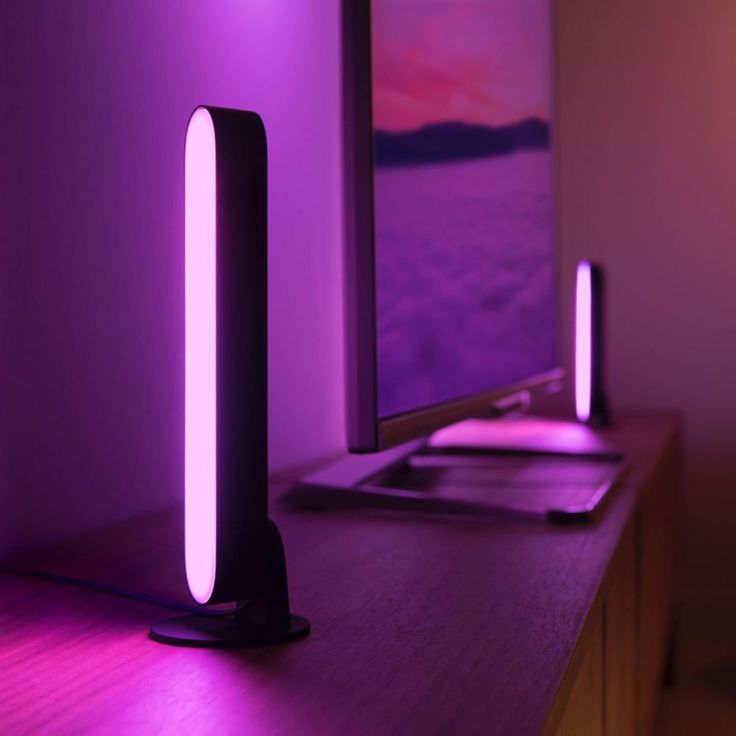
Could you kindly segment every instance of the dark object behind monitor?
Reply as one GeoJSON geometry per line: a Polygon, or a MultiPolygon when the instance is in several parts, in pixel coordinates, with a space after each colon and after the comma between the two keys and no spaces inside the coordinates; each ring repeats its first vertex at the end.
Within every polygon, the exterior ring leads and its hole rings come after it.
{"type": "Polygon", "coordinates": [[[605,427],[610,425],[611,420],[606,388],[606,370],[605,372],[607,338],[605,321],[606,315],[606,293],[605,272],[601,266],[591,262],[591,355],[592,359],[591,372],[591,388],[589,425],[595,427],[605,427]]]}

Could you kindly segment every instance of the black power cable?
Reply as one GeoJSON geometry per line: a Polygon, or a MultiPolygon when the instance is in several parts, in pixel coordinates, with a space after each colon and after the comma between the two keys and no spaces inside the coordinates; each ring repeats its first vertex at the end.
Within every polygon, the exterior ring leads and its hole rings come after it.
{"type": "Polygon", "coordinates": [[[248,605],[249,601],[239,603],[231,609],[221,610],[213,610],[180,603],[156,596],[84,579],[53,573],[23,569],[10,566],[0,565],[0,573],[65,584],[79,587],[122,597],[149,604],[204,616],[217,617],[228,616],[239,613],[248,605]]]}

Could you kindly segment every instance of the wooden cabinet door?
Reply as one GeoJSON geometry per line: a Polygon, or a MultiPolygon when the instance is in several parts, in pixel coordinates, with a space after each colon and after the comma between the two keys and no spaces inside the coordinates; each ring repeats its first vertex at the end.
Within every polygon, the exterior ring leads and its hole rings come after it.
{"type": "Polygon", "coordinates": [[[635,732],[636,716],[636,658],[637,654],[636,619],[636,553],[634,529],[631,524],[622,538],[610,567],[598,602],[592,612],[572,661],[568,675],[559,694],[565,701],[555,733],[561,736],[629,736],[635,732]]]}
{"type": "Polygon", "coordinates": [[[604,732],[603,681],[603,625],[602,608],[599,604],[591,615],[579,643],[574,659],[581,657],[556,730],[557,736],[602,736],[604,732]]]}
{"type": "Polygon", "coordinates": [[[621,541],[608,575],[603,607],[604,647],[604,720],[606,736],[628,736],[635,733],[636,715],[635,711],[636,697],[636,562],[634,528],[630,525],[621,541]]]}
{"type": "Polygon", "coordinates": [[[638,633],[637,646],[638,678],[637,708],[638,734],[649,734],[653,730],[669,642],[674,591],[675,551],[677,524],[676,514],[677,484],[677,466],[675,460],[671,459],[662,468],[643,497],[639,514],[638,543],[638,604],[637,615],[638,633]]]}

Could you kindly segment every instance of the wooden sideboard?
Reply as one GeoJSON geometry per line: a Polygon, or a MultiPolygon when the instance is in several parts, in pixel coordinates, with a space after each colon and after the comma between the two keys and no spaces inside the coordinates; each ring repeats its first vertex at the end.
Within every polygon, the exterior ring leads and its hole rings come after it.
{"type": "Polygon", "coordinates": [[[599,592],[588,613],[587,619],[546,724],[545,733],[602,735],[651,734],[654,728],[659,697],[673,644],[673,618],[675,607],[675,572],[677,568],[679,449],[677,440],[672,440],[652,465],[651,472],[640,478],[637,497],[602,580],[599,592]]]}
{"type": "MultiPolygon", "coordinates": [[[[272,512],[285,538],[293,611],[312,620],[311,637],[282,647],[235,651],[208,651],[166,647],[147,639],[148,624],[168,614],[163,609],[97,592],[21,577],[0,575],[0,659],[4,681],[0,693],[1,733],[414,734],[646,734],[652,731],[667,654],[673,608],[679,451],[677,419],[664,415],[629,415],[604,434],[628,452],[632,468],[596,522],[558,526],[506,519],[468,520],[358,512],[301,512],[283,508],[274,501],[285,489],[288,478],[274,479],[272,512]]],[[[34,554],[19,561],[30,568],[71,574],[184,600],[180,514],[173,510],[134,520],[34,554]]]]}

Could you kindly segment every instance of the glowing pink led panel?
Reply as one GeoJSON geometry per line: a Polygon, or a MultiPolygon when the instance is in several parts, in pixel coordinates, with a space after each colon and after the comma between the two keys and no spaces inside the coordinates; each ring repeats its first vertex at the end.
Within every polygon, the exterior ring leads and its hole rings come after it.
{"type": "Polygon", "coordinates": [[[215,581],[216,561],[216,498],[217,494],[216,427],[216,151],[214,126],[209,111],[199,107],[192,115],[187,129],[185,149],[185,556],[187,580],[193,598],[200,603],[206,603],[211,597],[215,581]]]}
{"type": "Polygon", "coordinates": [[[575,322],[575,393],[576,415],[579,421],[586,422],[590,419],[591,401],[592,349],[592,286],[590,262],[583,260],[578,263],[576,285],[575,322]]]}

